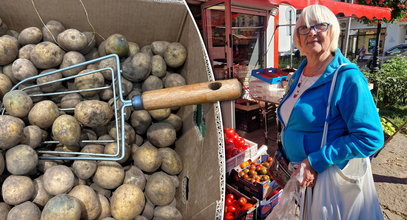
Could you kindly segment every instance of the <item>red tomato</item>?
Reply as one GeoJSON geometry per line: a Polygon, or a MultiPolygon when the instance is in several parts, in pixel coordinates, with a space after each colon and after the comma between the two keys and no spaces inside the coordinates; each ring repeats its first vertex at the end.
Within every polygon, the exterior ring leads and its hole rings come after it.
{"type": "Polygon", "coordinates": [[[234,218],[233,214],[231,212],[227,212],[224,217],[224,220],[233,220],[234,218]]]}
{"type": "Polygon", "coordinates": [[[229,194],[226,195],[226,199],[231,199],[233,202],[234,198],[234,195],[229,193],[229,194]]]}
{"type": "Polygon", "coordinates": [[[234,136],[236,133],[234,129],[232,128],[227,128],[223,130],[225,131],[224,132],[226,136],[226,137],[230,138],[234,136]]]}
{"type": "Polygon", "coordinates": [[[227,208],[230,213],[235,213],[237,211],[237,207],[234,205],[230,205],[232,206],[228,206],[228,208],[227,208]]]}
{"type": "Polygon", "coordinates": [[[226,206],[229,206],[233,204],[233,199],[229,198],[226,198],[225,202],[226,206]]]}
{"type": "Polygon", "coordinates": [[[242,210],[245,211],[254,207],[254,205],[250,203],[245,203],[247,204],[243,205],[242,210]]]}
{"type": "Polygon", "coordinates": [[[246,144],[246,142],[244,138],[240,137],[236,138],[238,139],[234,139],[234,142],[235,146],[239,149],[243,149],[245,144],[246,144]]]}
{"type": "Polygon", "coordinates": [[[232,138],[227,138],[229,137],[225,138],[225,143],[229,143],[234,144],[234,142],[232,138]]]}
{"type": "Polygon", "coordinates": [[[272,157],[268,157],[267,160],[267,161],[271,163],[273,160],[273,158],[272,157]]]}
{"type": "Polygon", "coordinates": [[[244,206],[247,202],[247,199],[243,197],[239,198],[238,202],[240,206],[244,206]]]}

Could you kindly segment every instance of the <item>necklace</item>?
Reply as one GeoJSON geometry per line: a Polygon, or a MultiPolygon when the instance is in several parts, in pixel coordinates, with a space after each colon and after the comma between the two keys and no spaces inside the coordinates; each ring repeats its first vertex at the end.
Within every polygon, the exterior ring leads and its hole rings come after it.
{"type": "MultiPolygon", "coordinates": [[[[312,77],[316,75],[317,75],[317,74],[321,69],[325,67],[326,64],[330,61],[331,61],[332,57],[331,56],[327,56],[329,57],[323,61],[315,71],[311,72],[311,74],[306,74],[310,76],[308,77],[312,77]]],[[[303,72],[305,72],[305,67],[304,70],[303,72]]]]}
{"type": "Polygon", "coordinates": [[[293,96],[294,98],[298,98],[297,97],[299,94],[301,90],[301,88],[302,88],[307,85],[308,81],[312,78],[314,77],[307,77],[302,74],[297,85],[296,90],[296,91],[293,96]]]}

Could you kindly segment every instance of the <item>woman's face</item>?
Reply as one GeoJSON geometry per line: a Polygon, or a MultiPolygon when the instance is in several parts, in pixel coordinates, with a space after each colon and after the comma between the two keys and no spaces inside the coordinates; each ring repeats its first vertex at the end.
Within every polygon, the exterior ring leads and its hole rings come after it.
{"type": "MultiPolygon", "coordinates": [[[[302,35],[298,34],[300,43],[301,43],[303,52],[306,56],[310,56],[321,55],[325,53],[330,51],[329,47],[330,47],[331,40],[330,35],[330,27],[328,27],[328,30],[323,32],[317,32],[313,29],[311,28],[308,34],[302,35]]],[[[310,23],[311,27],[319,22],[314,22],[310,23]]]]}

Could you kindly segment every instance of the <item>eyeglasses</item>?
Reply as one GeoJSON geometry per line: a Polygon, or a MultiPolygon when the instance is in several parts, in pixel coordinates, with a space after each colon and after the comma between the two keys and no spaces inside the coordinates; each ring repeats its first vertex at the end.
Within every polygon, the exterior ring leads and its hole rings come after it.
{"type": "Polygon", "coordinates": [[[316,33],[324,32],[327,31],[329,27],[331,24],[324,22],[323,23],[319,23],[312,26],[308,27],[304,25],[305,26],[300,26],[297,28],[298,34],[303,35],[308,35],[312,28],[316,33]]]}

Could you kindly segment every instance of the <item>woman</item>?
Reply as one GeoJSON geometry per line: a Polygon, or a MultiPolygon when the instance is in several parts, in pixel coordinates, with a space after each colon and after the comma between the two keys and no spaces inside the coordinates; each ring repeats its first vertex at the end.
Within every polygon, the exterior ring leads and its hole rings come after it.
{"type": "Polygon", "coordinates": [[[299,67],[290,80],[290,89],[281,102],[278,111],[278,117],[283,126],[282,137],[283,151],[290,162],[300,162],[305,164],[304,177],[299,183],[300,186],[313,187],[319,175],[333,165],[343,169],[350,159],[368,157],[375,153],[383,144],[383,134],[379,116],[365,78],[358,68],[342,55],[338,48],[338,40],[340,32],[340,27],[336,17],[326,6],[316,5],[310,5],[303,10],[297,22],[294,37],[294,44],[306,58],[299,67]],[[334,91],[332,95],[330,112],[328,119],[329,126],[326,145],[320,147],[325,120],[327,103],[334,72],[344,63],[349,63],[339,69],[334,91]]]}

